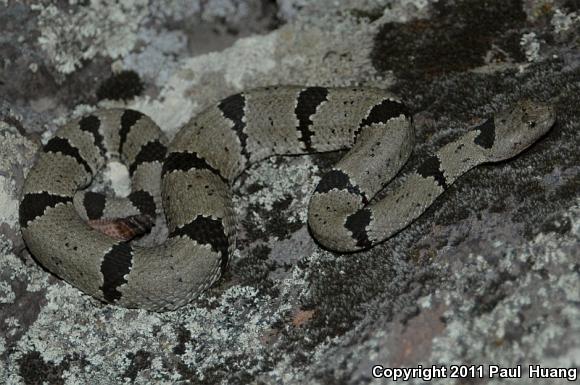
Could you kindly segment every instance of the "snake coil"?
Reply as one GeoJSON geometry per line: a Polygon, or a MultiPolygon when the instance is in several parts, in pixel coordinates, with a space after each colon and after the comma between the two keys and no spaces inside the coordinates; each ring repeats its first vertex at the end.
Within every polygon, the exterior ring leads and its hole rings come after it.
{"type": "Polygon", "coordinates": [[[550,129],[554,121],[554,110],[549,106],[529,101],[522,101],[473,128],[429,157],[396,188],[378,201],[371,200],[396,174],[408,159],[414,145],[414,130],[410,113],[398,98],[382,90],[369,88],[334,88],[286,86],[257,89],[230,96],[204,111],[183,127],[169,144],[159,128],[150,118],[134,110],[101,110],[71,122],[57,131],[44,147],[26,179],[19,215],[24,240],[39,262],[52,272],[86,293],[109,303],[158,311],[172,310],[186,304],[221,277],[235,246],[235,222],[230,189],[231,182],[250,164],[274,155],[322,152],[350,148],[344,157],[321,179],[310,200],[308,222],[314,236],[324,247],[341,252],[355,251],[371,247],[395,234],[419,216],[461,175],[481,163],[500,161],[517,155],[550,129]],[[143,225],[135,218],[151,218],[161,213],[163,207],[170,234],[162,244],[147,248],[114,238],[88,225],[123,215],[134,220],[123,222],[130,227],[143,225]],[[120,159],[128,166],[133,190],[127,198],[112,198],[86,191],[96,173],[111,159],[120,159]]]}

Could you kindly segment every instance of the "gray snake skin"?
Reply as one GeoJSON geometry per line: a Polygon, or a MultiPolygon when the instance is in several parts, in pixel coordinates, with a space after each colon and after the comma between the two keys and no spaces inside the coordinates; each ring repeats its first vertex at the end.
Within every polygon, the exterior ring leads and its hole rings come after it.
{"type": "Polygon", "coordinates": [[[371,200],[393,178],[408,159],[414,145],[414,130],[410,113],[398,98],[380,89],[282,86],[251,90],[228,97],[203,112],[183,127],[169,144],[159,128],[150,118],[134,110],[101,110],[69,123],[57,131],[44,147],[26,179],[19,214],[23,237],[30,251],[47,269],[81,290],[105,302],[157,311],[173,310],[188,303],[221,276],[235,247],[235,223],[230,184],[250,164],[274,155],[314,153],[350,148],[344,157],[322,177],[310,200],[308,222],[314,236],[324,247],[341,253],[366,249],[392,236],[417,218],[461,175],[481,163],[501,161],[517,155],[549,130],[555,119],[553,107],[525,100],[487,120],[430,156],[395,189],[379,200],[371,200]],[[154,217],[162,212],[163,207],[170,233],[164,243],[148,248],[113,238],[89,226],[87,222],[117,217],[120,210],[127,216],[154,217]],[[111,159],[119,159],[128,165],[133,191],[124,200],[84,191],[98,171],[111,159]]]}

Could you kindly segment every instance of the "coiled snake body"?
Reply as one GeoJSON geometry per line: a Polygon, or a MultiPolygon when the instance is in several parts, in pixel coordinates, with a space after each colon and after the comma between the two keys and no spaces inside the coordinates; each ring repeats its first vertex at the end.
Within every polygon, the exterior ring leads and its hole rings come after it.
{"type": "Polygon", "coordinates": [[[532,144],[553,125],[554,113],[551,107],[528,101],[519,102],[515,107],[495,115],[429,157],[395,189],[378,201],[371,201],[407,161],[414,143],[414,129],[409,111],[397,98],[382,90],[365,88],[332,88],[286,86],[257,89],[230,96],[207,109],[183,127],[169,145],[159,128],[146,116],[134,110],[101,110],[66,124],[49,140],[27,177],[20,207],[20,222],[24,239],[30,250],[47,269],[83,291],[106,302],[158,311],[171,310],[186,304],[220,277],[235,246],[235,220],[232,207],[230,184],[249,164],[277,154],[295,154],[350,149],[338,164],[323,176],[312,196],[309,206],[308,222],[314,236],[324,247],[343,252],[365,249],[392,236],[419,216],[462,174],[481,163],[500,161],[514,156],[532,144]],[[87,221],[116,217],[121,209],[130,215],[153,217],[160,212],[162,202],[170,234],[163,244],[147,248],[113,238],[87,225],[87,221]],[[125,199],[112,199],[100,194],[82,191],[108,160],[119,158],[129,167],[133,192],[125,199]]]}

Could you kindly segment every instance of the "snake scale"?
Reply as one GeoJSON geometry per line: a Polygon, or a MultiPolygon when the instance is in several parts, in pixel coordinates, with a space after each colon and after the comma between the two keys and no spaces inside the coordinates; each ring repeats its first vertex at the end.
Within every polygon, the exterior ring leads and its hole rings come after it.
{"type": "Polygon", "coordinates": [[[416,219],[461,175],[481,163],[501,161],[517,155],[550,129],[555,119],[553,108],[545,104],[524,100],[484,121],[424,160],[416,170],[407,175],[402,183],[379,200],[373,198],[393,178],[408,159],[414,144],[414,128],[410,112],[397,97],[381,89],[280,86],[252,90],[229,96],[205,110],[184,126],[170,143],[151,119],[137,111],[120,109],[100,110],[65,124],[44,146],[26,179],[19,214],[23,237],[30,251],[47,269],[81,290],[105,302],[157,311],[173,310],[188,303],[221,276],[235,247],[235,219],[232,206],[231,183],[248,165],[274,155],[314,153],[350,148],[348,152],[319,182],[309,202],[308,224],[314,237],[326,248],[343,253],[366,249],[390,237],[416,219]],[[116,239],[86,223],[116,217],[124,209],[127,216],[152,218],[162,212],[162,206],[170,233],[164,242],[152,247],[142,247],[128,241],[116,239]],[[86,190],[96,173],[111,159],[119,159],[128,166],[133,190],[127,198],[111,198],[86,190]]]}

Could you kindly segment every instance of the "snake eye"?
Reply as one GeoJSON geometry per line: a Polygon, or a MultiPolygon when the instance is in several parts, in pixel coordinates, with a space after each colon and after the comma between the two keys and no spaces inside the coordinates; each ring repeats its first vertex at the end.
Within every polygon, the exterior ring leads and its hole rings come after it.
{"type": "Polygon", "coordinates": [[[528,121],[527,124],[529,128],[534,128],[536,125],[536,121],[528,121]]]}

